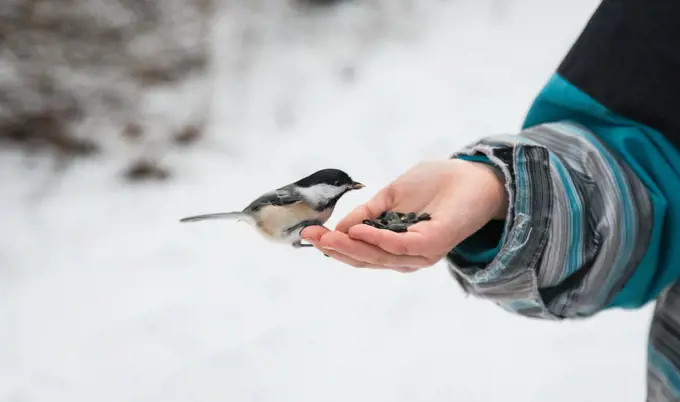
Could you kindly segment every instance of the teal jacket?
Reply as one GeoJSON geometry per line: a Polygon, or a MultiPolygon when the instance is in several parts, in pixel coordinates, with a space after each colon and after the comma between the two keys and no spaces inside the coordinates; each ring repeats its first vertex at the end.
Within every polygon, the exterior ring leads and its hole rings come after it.
{"type": "Polygon", "coordinates": [[[603,2],[553,76],[546,84],[531,106],[519,134],[486,137],[452,156],[493,164],[504,175],[511,202],[505,222],[492,222],[452,250],[448,257],[452,274],[467,291],[495,302],[508,310],[529,316],[556,319],[589,316],[608,308],[637,308],[657,298],[660,293],[680,277],[680,61],[680,3],[666,1],[608,0],[603,2]]]}
{"type": "Polygon", "coordinates": [[[491,222],[457,246],[447,256],[451,274],[467,292],[492,301],[511,312],[530,317],[557,320],[588,317],[616,308],[635,309],[655,301],[654,315],[650,326],[648,348],[647,402],[680,402],[680,213],[680,23],[680,0],[604,0],[553,76],[542,89],[531,106],[519,134],[490,136],[454,153],[455,157],[491,164],[504,179],[510,202],[505,220],[491,222]]]}

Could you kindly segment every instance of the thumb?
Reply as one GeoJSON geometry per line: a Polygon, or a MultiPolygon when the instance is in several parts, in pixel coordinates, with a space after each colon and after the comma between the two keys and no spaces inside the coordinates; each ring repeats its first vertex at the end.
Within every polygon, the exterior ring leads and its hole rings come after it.
{"type": "Polygon", "coordinates": [[[360,224],[365,220],[377,218],[381,213],[391,208],[393,202],[392,191],[389,186],[376,193],[368,202],[357,207],[337,224],[335,230],[342,232],[347,234],[352,226],[360,224]]]}

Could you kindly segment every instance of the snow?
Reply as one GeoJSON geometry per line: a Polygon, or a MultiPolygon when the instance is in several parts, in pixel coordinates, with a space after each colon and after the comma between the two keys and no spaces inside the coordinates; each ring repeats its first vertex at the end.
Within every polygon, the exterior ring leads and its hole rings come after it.
{"type": "Polygon", "coordinates": [[[350,2],[331,14],[321,12],[306,17],[282,8],[271,15],[243,17],[247,10],[225,12],[215,24],[214,100],[208,139],[190,151],[164,150],[163,160],[177,171],[173,181],[142,186],[126,184],[114,176],[117,158],[79,162],[53,181],[48,163],[5,150],[0,153],[0,329],[0,402],[295,401],[552,401],[594,400],[639,401],[644,399],[646,337],[651,306],[636,312],[613,311],[579,322],[542,322],[514,316],[485,301],[465,297],[442,264],[414,274],[361,270],[341,265],[311,249],[296,250],[266,243],[246,225],[229,222],[181,225],[177,219],[190,214],[238,209],[258,194],[324,167],[343,168],[368,188],[342,198],[330,225],[412,164],[424,158],[441,158],[480,136],[517,131],[531,100],[558,64],[598,3],[594,0],[434,1],[350,2]],[[246,27],[255,33],[251,42],[236,42],[246,27]],[[355,79],[346,82],[347,69],[355,69],[355,79]]]}

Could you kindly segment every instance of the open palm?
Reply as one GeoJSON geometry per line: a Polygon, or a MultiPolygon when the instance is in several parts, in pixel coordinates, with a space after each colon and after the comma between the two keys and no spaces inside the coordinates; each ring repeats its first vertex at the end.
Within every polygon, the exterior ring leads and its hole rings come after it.
{"type": "Polygon", "coordinates": [[[503,184],[487,165],[460,160],[445,160],[417,164],[380,191],[368,202],[356,208],[341,221],[333,231],[317,226],[306,228],[301,235],[326,254],[343,262],[356,267],[383,268],[392,269],[402,272],[410,272],[435,264],[460,242],[478,230],[495,217],[504,218],[507,202],[503,184]],[[374,219],[387,210],[402,212],[430,213],[432,220],[420,222],[409,227],[407,232],[399,233],[378,229],[361,223],[367,219],[374,219]]]}

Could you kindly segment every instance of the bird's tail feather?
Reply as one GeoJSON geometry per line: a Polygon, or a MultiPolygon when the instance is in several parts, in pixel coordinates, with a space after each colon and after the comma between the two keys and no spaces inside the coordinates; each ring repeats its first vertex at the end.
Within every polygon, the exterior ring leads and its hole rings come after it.
{"type": "Polygon", "coordinates": [[[224,219],[242,221],[249,221],[251,220],[249,215],[243,212],[237,211],[232,212],[214,213],[191,216],[180,219],[180,222],[194,222],[206,220],[224,219]]]}

